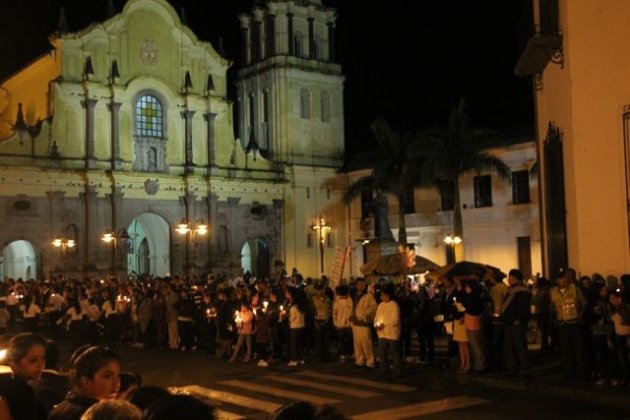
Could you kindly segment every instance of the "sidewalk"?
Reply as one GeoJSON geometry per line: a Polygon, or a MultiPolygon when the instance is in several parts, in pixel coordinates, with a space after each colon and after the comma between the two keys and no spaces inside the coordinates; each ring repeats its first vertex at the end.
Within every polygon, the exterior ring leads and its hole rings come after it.
{"type": "MultiPolygon", "coordinates": [[[[606,385],[598,385],[593,382],[587,382],[575,380],[569,381],[561,378],[560,369],[560,355],[556,353],[543,355],[538,352],[540,345],[530,344],[529,349],[530,360],[532,365],[532,377],[508,377],[502,374],[487,373],[483,374],[460,374],[446,370],[439,371],[448,384],[462,386],[471,385],[499,389],[518,393],[535,394],[546,397],[553,397],[574,400],[583,400],[598,404],[609,405],[622,408],[630,408],[630,386],[626,387],[606,385]]],[[[446,362],[446,341],[444,337],[436,337],[435,343],[436,349],[436,356],[446,362]]],[[[434,369],[423,369],[424,373],[434,369]]],[[[407,367],[414,366],[408,364],[407,367]]],[[[437,368],[434,373],[438,373],[437,368]]]]}

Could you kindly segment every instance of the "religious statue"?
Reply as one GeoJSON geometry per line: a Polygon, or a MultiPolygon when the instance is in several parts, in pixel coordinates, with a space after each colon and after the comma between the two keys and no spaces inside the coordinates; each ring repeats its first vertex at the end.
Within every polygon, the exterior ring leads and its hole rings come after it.
{"type": "Polygon", "coordinates": [[[389,241],[394,242],[395,240],[389,226],[388,217],[388,204],[386,196],[381,193],[377,193],[376,197],[371,201],[370,209],[375,218],[375,236],[382,241],[389,241]]]}

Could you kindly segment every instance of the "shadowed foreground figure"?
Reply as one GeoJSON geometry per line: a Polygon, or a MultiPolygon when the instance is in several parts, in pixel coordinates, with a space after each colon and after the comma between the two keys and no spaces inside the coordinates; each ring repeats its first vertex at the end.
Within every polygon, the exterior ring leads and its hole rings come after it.
{"type": "Polygon", "coordinates": [[[131,403],[125,400],[105,400],[91,406],[81,417],[81,420],[141,420],[142,416],[140,409],[131,403]]]}
{"type": "Polygon", "coordinates": [[[204,402],[199,399],[189,395],[174,395],[163,399],[160,399],[148,407],[144,412],[143,420],[169,420],[178,419],[195,420],[215,420],[214,408],[210,405],[204,402]]]}
{"type": "Polygon", "coordinates": [[[282,406],[268,417],[268,420],[293,420],[297,419],[304,420],[347,420],[348,418],[342,414],[334,407],[327,405],[316,406],[306,402],[293,402],[282,406]]]}

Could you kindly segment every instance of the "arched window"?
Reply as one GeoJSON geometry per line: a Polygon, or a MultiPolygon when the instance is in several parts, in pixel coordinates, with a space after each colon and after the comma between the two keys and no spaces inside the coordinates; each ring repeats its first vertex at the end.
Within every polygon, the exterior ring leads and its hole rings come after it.
{"type": "Polygon", "coordinates": [[[137,100],[135,108],[136,135],[144,137],[163,138],[164,136],[163,110],[161,102],[154,95],[146,94],[148,95],[143,95],[137,100]]]}
{"type": "Polygon", "coordinates": [[[305,88],[301,90],[300,97],[300,112],[301,118],[306,119],[310,119],[310,95],[308,89],[305,88]]]}
{"type": "Polygon", "coordinates": [[[156,172],[164,172],[169,170],[165,160],[166,153],[167,133],[167,116],[168,108],[164,98],[159,93],[152,91],[140,91],[132,98],[132,105],[134,112],[134,150],[135,158],[132,168],[137,171],[156,172]]]}
{"type": "Polygon", "coordinates": [[[329,92],[323,91],[321,93],[320,109],[321,107],[321,121],[324,122],[330,122],[330,97],[328,93],[329,92]]]}

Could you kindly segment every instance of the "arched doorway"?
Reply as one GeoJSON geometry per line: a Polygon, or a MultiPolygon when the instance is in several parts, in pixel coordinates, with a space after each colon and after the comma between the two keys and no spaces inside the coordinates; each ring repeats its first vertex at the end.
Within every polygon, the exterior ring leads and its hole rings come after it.
{"type": "Polygon", "coordinates": [[[268,277],[270,272],[270,256],[269,247],[267,241],[263,239],[258,238],[249,241],[244,244],[241,250],[241,266],[244,272],[250,271],[250,273],[258,278],[268,277]]]}
{"type": "Polygon", "coordinates": [[[25,280],[37,278],[37,270],[38,266],[37,255],[33,246],[29,241],[23,240],[18,240],[10,243],[4,248],[0,257],[0,278],[9,277],[16,279],[21,278],[25,280]]]}
{"type": "Polygon", "coordinates": [[[139,275],[145,274],[149,274],[153,276],[164,276],[170,274],[170,247],[169,226],[163,218],[157,215],[149,213],[145,213],[135,218],[128,227],[129,240],[127,246],[127,265],[129,273],[135,273],[139,275]]]}

